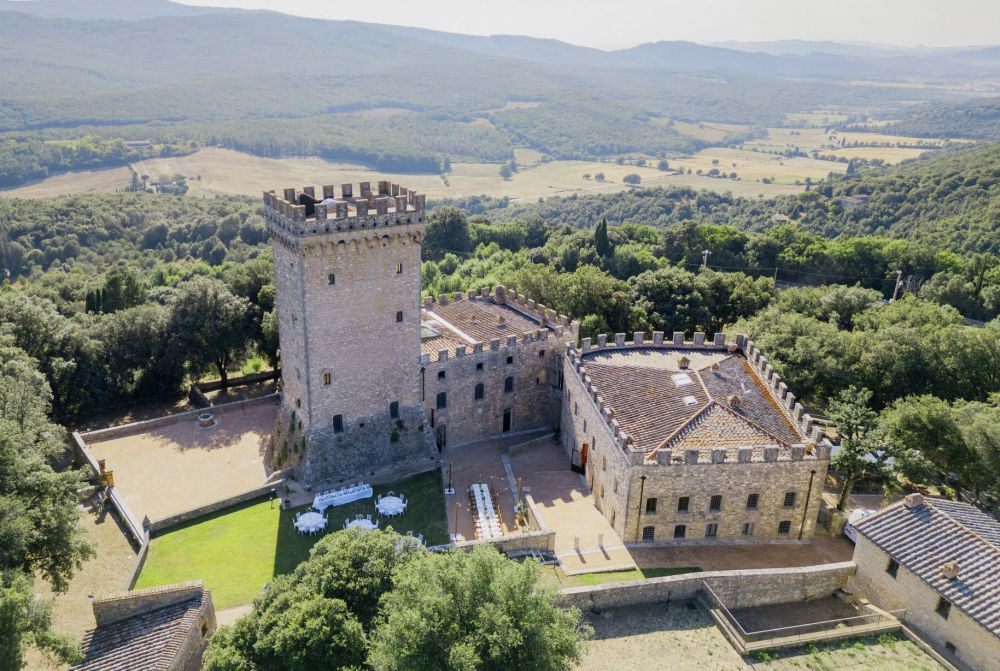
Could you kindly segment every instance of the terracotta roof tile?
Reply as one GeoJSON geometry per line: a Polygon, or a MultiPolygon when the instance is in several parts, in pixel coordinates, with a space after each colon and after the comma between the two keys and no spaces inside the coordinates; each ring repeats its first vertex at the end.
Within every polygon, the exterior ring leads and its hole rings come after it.
{"type": "Polygon", "coordinates": [[[512,307],[479,298],[472,299],[464,298],[443,304],[437,303],[422,309],[422,318],[425,325],[430,325],[441,336],[423,339],[421,347],[422,353],[431,355],[431,360],[436,360],[438,350],[447,349],[453,353],[456,346],[466,345],[471,352],[472,342],[482,342],[487,349],[491,340],[498,339],[505,342],[509,336],[522,337],[525,332],[533,332],[541,328],[538,323],[512,307]]]}

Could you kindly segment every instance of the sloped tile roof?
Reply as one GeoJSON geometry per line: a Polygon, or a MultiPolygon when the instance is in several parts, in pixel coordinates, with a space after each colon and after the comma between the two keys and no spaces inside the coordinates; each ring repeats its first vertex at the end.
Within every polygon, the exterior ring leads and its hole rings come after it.
{"type": "Polygon", "coordinates": [[[189,599],[89,630],[84,634],[81,647],[84,657],[80,663],[71,667],[71,671],[162,671],[170,668],[186,636],[196,624],[205,597],[203,592],[189,599]]]}
{"type": "Polygon", "coordinates": [[[805,441],[741,355],[725,351],[636,347],[619,350],[604,350],[583,354],[581,363],[607,406],[611,408],[623,431],[631,437],[635,450],[651,453],[658,449],[698,449],[756,447],[788,447],[792,444],[805,441]],[[675,378],[678,374],[686,374],[691,382],[679,385],[675,378]],[[739,404],[731,407],[727,400],[732,396],[738,397],[739,404]],[[680,366],[681,357],[689,360],[689,367],[683,370],[680,366]]]}
{"type": "Polygon", "coordinates": [[[526,332],[532,332],[540,328],[538,323],[510,306],[498,304],[481,298],[470,299],[466,298],[459,300],[453,300],[444,304],[436,303],[423,309],[424,318],[440,317],[454,328],[475,341],[482,341],[488,346],[489,341],[496,338],[505,339],[510,336],[520,337],[526,332]]]}
{"type": "Polygon", "coordinates": [[[861,519],[854,525],[858,532],[935,590],[946,599],[996,636],[1000,638],[1000,523],[968,504],[926,497],[922,503],[911,508],[902,501],[861,519]],[[950,580],[942,574],[941,565],[953,561],[959,565],[958,577],[950,580]]]}

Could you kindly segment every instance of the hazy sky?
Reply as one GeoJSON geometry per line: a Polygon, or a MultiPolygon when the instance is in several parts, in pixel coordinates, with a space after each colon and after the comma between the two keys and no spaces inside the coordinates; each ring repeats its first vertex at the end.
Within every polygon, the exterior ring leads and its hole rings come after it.
{"type": "Polygon", "coordinates": [[[180,0],[188,4],[269,9],[306,16],[397,24],[472,34],[514,34],[554,38],[578,44],[608,48],[660,40],[687,40],[700,42],[772,40],[790,38],[938,46],[994,44],[1000,41],[1000,0],[840,0],[828,3],[804,0],[296,0],[180,0]]]}

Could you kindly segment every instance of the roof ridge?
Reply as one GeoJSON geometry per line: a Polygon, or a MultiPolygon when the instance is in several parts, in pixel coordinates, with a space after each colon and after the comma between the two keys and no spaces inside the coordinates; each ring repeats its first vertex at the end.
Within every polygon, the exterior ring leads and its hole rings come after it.
{"type": "MultiPolygon", "coordinates": [[[[933,508],[950,522],[959,526],[964,531],[969,534],[974,538],[986,544],[992,554],[1000,560],[1000,549],[992,542],[967,525],[950,514],[945,510],[932,503],[933,508]]],[[[930,501],[943,500],[933,498],[925,498],[924,502],[930,501]]],[[[949,499],[943,499],[949,502],[954,502],[949,499]]],[[[971,506],[978,512],[978,508],[971,506]]]]}
{"type": "Polygon", "coordinates": [[[690,426],[697,420],[705,415],[709,409],[715,406],[722,406],[709,395],[709,400],[707,404],[700,409],[693,415],[664,439],[651,453],[655,453],[661,449],[664,449],[666,445],[672,441],[683,431],[687,428],[695,428],[690,426]]]}
{"type": "Polygon", "coordinates": [[[764,433],[785,447],[789,447],[792,445],[755,421],[739,413],[734,410],[723,405],[719,404],[722,408],[730,413],[730,414],[748,424],[754,428],[764,433]]]}

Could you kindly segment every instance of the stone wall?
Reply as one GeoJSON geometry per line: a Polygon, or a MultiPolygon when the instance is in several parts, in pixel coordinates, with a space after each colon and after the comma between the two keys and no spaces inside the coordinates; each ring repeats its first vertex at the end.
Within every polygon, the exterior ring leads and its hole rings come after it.
{"type": "Polygon", "coordinates": [[[586,587],[566,588],[559,591],[558,598],[561,605],[585,610],[595,610],[693,599],[702,588],[702,582],[707,583],[728,608],[732,609],[800,601],[831,595],[837,590],[843,588],[857,568],[852,561],[806,567],[702,572],[586,587]]]}
{"type": "Polygon", "coordinates": [[[907,609],[903,621],[930,643],[950,661],[980,671],[1000,671],[1000,640],[954,605],[946,619],[935,613],[939,598],[939,593],[903,566],[899,566],[895,578],[886,572],[890,556],[859,533],[853,558],[858,567],[857,573],[850,583],[850,590],[862,594],[884,610],[907,609]],[[945,644],[950,642],[957,648],[954,654],[944,652],[945,644]]]}
{"type": "MultiPolygon", "coordinates": [[[[181,524],[210,514],[231,507],[268,496],[274,496],[279,487],[283,485],[284,477],[279,477],[265,485],[195,508],[173,515],[155,520],[149,522],[148,529],[152,534],[159,534],[181,524]]],[[[281,476],[280,472],[272,475],[281,476]]],[[[275,504],[280,506],[280,500],[275,504]]]]}
{"type": "Polygon", "coordinates": [[[96,623],[98,627],[107,625],[153,610],[188,600],[201,594],[205,589],[200,581],[111,594],[92,601],[92,607],[96,623]]]}
{"type": "MultiPolygon", "coordinates": [[[[709,450],[702,450],[695,459],[646,464],[642,453],[628,451],[628,439],[604,406],[601,397],[585,375],[585,366],[578,365],[580,352],[627,347],[711,348],[725,350],[725,335],[717,334],[710,343],[703,334],[695,334],[694,341],[685,341],[681,333],[665,343],[662,333],[654,333],[651,340],[641,333],[626,341],[623,333],[612,339],[601,337],[596,345],[586,338],[578,351],[571,350],[566,354],[563,378],[565,389],[562,403],[560,437],[568,457],[588,445],[587,481],[599,509],[626,544],[643,542],[643,528],[653,527],[654,545],[795,542],[809,540],[814,530],[831,449],[827,442],[808,453],[804,447],[741,461],[730,459],[714,464],[709,450]],[[721,511],[709,511],[710,498],[715,495],[722,495],[721,511]],[[756,510],[747,510],[747,498],[751,493],[760,496],[756,510]],[[689,497],[688,512],[678,512],[679,498],[689,497]],[[674,540],[674,529],[679,525],[686,527],[683,539],[674,540]],[[656,512],[646,513],[646,500],[656,498],[656,512]],[[785,494],[795,492],[794,506],[784,507],[785,494]],[[716,537],[706,537],[707,524],[717,524],[716,537]],[[789,521],[789,533],[779,533],[779,523],[789,521]],[[753,524],[750,536],[742,533],[744,523],[753,524]]],[[[766,388],[785,404],[794,398],[755,348],[750,350],[766,388]]],[[[797,421],[808,436],[815,433],[811,418],[800,412],[797,421]]]]}

